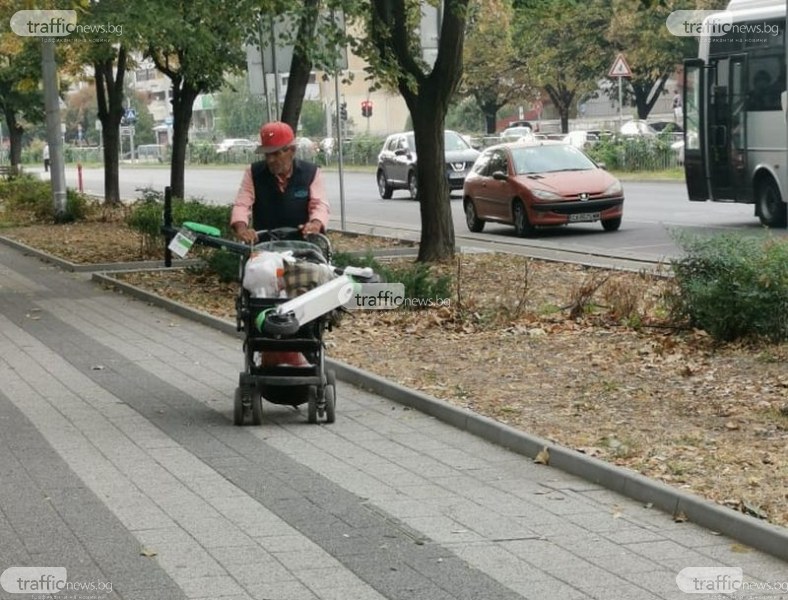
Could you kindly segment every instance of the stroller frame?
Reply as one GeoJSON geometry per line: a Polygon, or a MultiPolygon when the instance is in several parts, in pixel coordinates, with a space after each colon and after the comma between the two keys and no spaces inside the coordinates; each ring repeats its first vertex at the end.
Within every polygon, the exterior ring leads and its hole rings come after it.
{"type": "MultiPolygon", "coordinates": [[[[236,301],[236,329],[244,335],[244,369],[239,375],[239,384],[235,391],[233,416],[235,425],[242,426],[250,416],[253,425],[260,425],[263,421],[262,398],[272,403],[297,407],[304,403],[308,404],[307,417],[309,423],[316,423],[320,420],[330,423],[335,422],[336,390],[335,371],[326,369],[323,332],[332,329],[330,315],[324,315],[302,326],[293,335],[274,335],[256,326],[260,314],[288,301],[291,298],[254,298],[241,284],[236,301]],[[267,352],[294,352],[302,354],[308,361],[308,365],[262,365],[262,357],[267,352]]],[[[301,252],[294,250],[294,257],[328,264],[332,255],[329,239],[321,234],[311,234],[305,239],[297,229],[283,228],[258,232],[258,248],[264,244],[266,250],[274,250],[277,242],[299,240],[310,244],[311,248],[301,252]]],[[[243,281],[246,264],[251,255],[250,251],[241,258],[239,280],[243,281]]]]}
{"type": "Polygon", "coordinates": [[[239,255],[239,292],[236,298],[236,330],[243,334],[244,368],[239,375],[239,382],[234,395],[233,423],[242,427],[250,417],[253,425],[261,425],[263,421],[262,399],[277,404],[296,407],[308,403],[307,419],[309,423],[316,423],[323,418],[327,424],[335,422],[336,390],[335,371],[326,369],[323,332],[332,328],[332,318],[330,312],[304,325],[291,335],[271,334],[257,328],[257,321],[260,314],[292,299],[290,298],[254,298],[242,285],[246,265],[254,249],[265,243],[295,241],[306,242],[293,252],[296,258],[329,264],[331,257],[331,243],[324,234],[310,234],[305,237],[296,228],[280,228],[258,232],[258,245],[249,245],[201,233],[195,233],[195,243],[227,250],[239,255]],[[307,359],[309,365],[299,366],[284,365],[264,366],[258,360],[266,352],[299,352],[307,359]]]}

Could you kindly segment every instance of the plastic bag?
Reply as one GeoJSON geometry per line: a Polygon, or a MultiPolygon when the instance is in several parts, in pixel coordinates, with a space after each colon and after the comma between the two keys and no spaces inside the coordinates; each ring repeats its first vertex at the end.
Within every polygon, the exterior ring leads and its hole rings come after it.
{"type": "Polygon", "coordinates": [[[284,272],[284,257],[279,253],[267,251],[261,251],[252,253],[245,266],[242,286],[249,291],[251,296],[257,298],[274,298],[285,297],[284,272]]]}

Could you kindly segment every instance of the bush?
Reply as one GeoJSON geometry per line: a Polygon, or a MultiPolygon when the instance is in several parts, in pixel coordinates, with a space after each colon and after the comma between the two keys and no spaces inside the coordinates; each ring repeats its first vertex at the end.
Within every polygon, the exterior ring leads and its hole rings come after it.
{"type": "MultiPolygon", "coordinates": [[[[129,215],[126,221],[129,227],[137,231],[142,235],[144,247],[150,249],[163,245],[164,237],[161,228],[163,224],[164,203],[162,192],[149,188],[141,188],[137,190],[143,196],[133,204],[129,215]]],[[[188,221],[201,223],[217,227],[222,232],[221,236],[226,237],[230,231],[229,225],[231,206],[207,205],[197,198],[186,201],[179,199],[173,199],[172,204],[173,226],[177,228],[181,223],[188,221]]]]}
{"type": "Polygon", "coordinates": [[[62,215],[56,216],[54,206],[51,183],[47,181],[42,181],[30,175],[23,174],[13,179],[0,182],[0,197],[5,203],[5,212],[6,220],[14,223],[37,222],[71,222],[84,219],[88,214],[91,204],[87,196],[72,189],[66,189],[66,212],[62,215]]]}
{"type": "Polygon", "coordinates": [[[371,253],[361,257],[354,257],[346,253],[335,253],[331,261],[334,265],[340,267],[350,266],[365,267],[371,267],[382,281],[392,283],[403,283],[405,298],[417,300],[408,304],[408,308],[428,307],[431,302],[438,303],[451,296],[452,284],[452,276],[438,276],[434,275],[429,265],[422,263],[412,263],[404,266],[394,267],[386,266],[375,259],[371,253]]]}
{"type": "Polygon", "coordinates": [[[772,238],[762,239],[731,234],[707,237],[678,235],[677,240],[687,256],[672,262],[676,289],[668,298],[674,318],[687,320],[690,325],[704,329],[717,340],[726,341],[749,337],[761,337],[774,341],[788,340],[788,242],[772,238]]]}

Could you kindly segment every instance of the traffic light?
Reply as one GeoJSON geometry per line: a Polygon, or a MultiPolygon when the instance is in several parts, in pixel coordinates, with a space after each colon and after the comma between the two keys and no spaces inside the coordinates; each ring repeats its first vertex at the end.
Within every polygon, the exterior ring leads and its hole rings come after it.
{"type": "Polygon", "coordinates": [[[372,112],[373,106],[372,101],[366,100],[361,103],[362,112],[362,116],[366,117],[368,118],[372,116],[372,112]]]}
{"type": "Polygon", "coordinates": [[[346,121],[347,121],[348,117],[347,110],[347,106],[346,102],[342,102],[340,105],[340,116],[341,120],[346,121]]]}

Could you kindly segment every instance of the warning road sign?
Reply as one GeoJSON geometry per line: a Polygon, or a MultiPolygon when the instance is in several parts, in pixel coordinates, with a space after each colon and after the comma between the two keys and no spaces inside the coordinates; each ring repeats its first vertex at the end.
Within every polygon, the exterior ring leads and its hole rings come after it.
{"type": "Polygon", "coordinates": [[[608,77],[632,77],[632,72],[623,54],[619,53],[613,63],[608,73],[608,77]]]}

